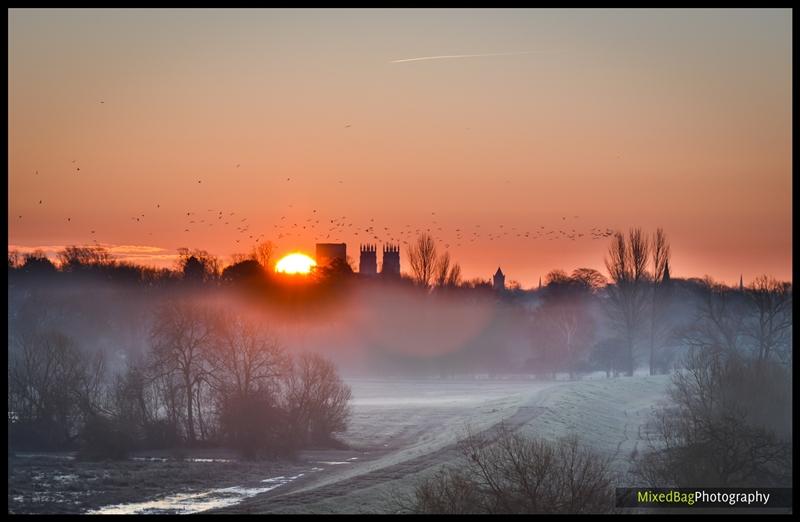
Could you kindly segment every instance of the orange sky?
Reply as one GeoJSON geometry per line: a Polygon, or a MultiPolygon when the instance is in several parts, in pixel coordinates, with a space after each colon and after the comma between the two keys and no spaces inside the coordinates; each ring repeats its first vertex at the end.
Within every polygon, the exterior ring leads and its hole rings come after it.
{"type": "Polygon", "coordinates": [[[153,264],[170,263],[177,247],[203,248],[222,257],[248,250],[257,237],[275,241],[281,254],[295,249],[313,253],[315,240],[345,242],[356,263],[359,241],[400,241],[404,271],[408,266],[403,241],[428,228],[461,264],[466,277],[489,277],[500,264],[510,278],[530,287],[551,268],[601,267],[608,240],[590,240],[590,228],[664,227],[672,243],[675,276],[712,275],[729,283],[764,273],[791,280],[791,11],[762,11],[310,10],[158,10],[10,10],[9,17],[9,244],[24,249],[99,242],[122,256],[153,264]],[[398,62],[408,58],[492,54],[398,62]]]}

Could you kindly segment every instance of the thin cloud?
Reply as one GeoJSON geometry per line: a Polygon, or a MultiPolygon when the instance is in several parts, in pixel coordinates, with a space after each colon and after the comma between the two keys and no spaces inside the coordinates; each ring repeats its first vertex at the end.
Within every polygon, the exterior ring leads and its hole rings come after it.
{"type": "MultiPolygon", "coordinates": [[[[98,243],[94,244],[77,245],[77,246],[94,247],[102,248],[107,252],[113,256],[115,260],[142,263],[154,264],[162,266],[167,266],[174,262],[178,255],[160,247],[148,245],[121,245],[106,243],[98,243]]],[[[36,251],[42,251],[48,258],[54,258],[68,246],[75,246],[75,244],[67,245],[24,245],[8,244],[8,251],[16,251],[21,254],[32,253],[36,251]]]]}
{"type": "Polygon", "coordinates": [[[432,60],[452,59],[463,58],[484,57],[505,56],[511,56],[532,54],[536,51],[522,51],[520,52],[488,53],[474,54],[447,55],[443,55],[419,57],[393,60],[388,63],[401,63],[432,60]]]}

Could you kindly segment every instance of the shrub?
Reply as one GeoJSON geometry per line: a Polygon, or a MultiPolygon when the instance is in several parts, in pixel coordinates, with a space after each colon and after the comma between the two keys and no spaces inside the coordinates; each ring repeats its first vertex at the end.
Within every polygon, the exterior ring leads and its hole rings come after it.
{"type": "Polygon", "coordinates": [[[156,419],[145,424],[144,429],[144,446],[150,449],[162,449],[171,448],[181,443],[180,429],[175,423],[167,419],[156,419]]]}
{"type": "Polygon", "coordinates": [[[445,467],[433,476],[418,484],[411,501],[406,503],[410,511],[419,513],[458,514],[474,513],[481,514],[578,513],[609,512],[613,507],[612,479],[608,460],[580,445],[576,437],[563,438],[554,442],[520,436],[502,425],[496,440],[471,435],[459,444],[465,464],[460,467],[445,467]]]}
{"type": "Polygon", "coordinates": [[[286,425],[284,412],[273,404],[269,397],[264,394],[256,394],[242,397],[234,396],[226,398],[223,402],[220,421],[223,432],[230,445],[238,451],[246,458],[272,457],[288,451],[288,440],[284,426],[286,425]]]}
{"type": "Polygon", "coordinates": [[[120,460],[126,458],[133,447],[134,440],[124,426],[113,419],[100,414],[93,414],[88,416],[80,434],[80,446],[77,458],[84,460],[120,460]]]}
{"type": "Polygon", "coordinates": [[[709,349],[695,349],[688,354],[687,369],[675,374],[670,392],[671,403],[657,410],[649,424],[650,450],[635,466],[634,472],[648,483],[661,486],[750,487],[791,486],[791,439],[791,375],[788,369],[767,361],[749,361],[737,355],[709,349]]]}

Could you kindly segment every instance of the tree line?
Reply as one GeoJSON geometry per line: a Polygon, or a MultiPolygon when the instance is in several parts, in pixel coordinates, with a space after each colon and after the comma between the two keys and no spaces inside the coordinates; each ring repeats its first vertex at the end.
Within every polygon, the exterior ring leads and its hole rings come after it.
{"type": "Polygon", "coordinates": [[[349,412],[350,388],[342,382],[333,363],[317,353],[288,354],[271,331],[257,316],[192,299],[166,299],[153,313],[149,336],[149,349],[138,359],[131,354],[123,368],[111,372],[103,352],[90,353],[80,349],[75,340],[49,325],[45,317],[35,327],[17,329],[9,347],[9,447],[24,449],[77,449],[87,458],[123,457],[134,448],[171,448],[204,445],[227,445],[250,457],[273,456],[290,453],[302,447],[334,443],[333,435],[346,429],[349,412]]]}

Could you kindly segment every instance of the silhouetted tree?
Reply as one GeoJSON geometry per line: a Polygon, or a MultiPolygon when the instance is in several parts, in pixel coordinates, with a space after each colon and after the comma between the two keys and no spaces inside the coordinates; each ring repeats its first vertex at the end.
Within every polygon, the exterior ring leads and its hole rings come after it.
{"type": "Polygon", "coordinates": [[[46,330],[36,327],[15,334],[14,349],[9,352],[9,410],[14,412],[18,422],[9,436],[21,444],[42,444],[45,448],[56,449],[62,448],[76,437],[82,417],[97,412],[105,367],[101,353],[94,357],[81,352],[71,338],[56,330],[46,330]]]}
{"type": "Polygon", "coordinates": [[[256,283],[263,282],[266,275],[262,266],[256,260],[248,259],[239,262],[225,268],[222,272],[221,278],[224,282],[235,283],[256,283]]]}
{"type": "Polygon", "coordinates": [[[213,311],[203,306],[186,301],[171,300],[162,304],[156,312],[151,332],[153,371],[157,374],[168,375],[173,374],[179,377],[185,397],[187,439],[191,444],[196,440],[195,425],[195,398],[198,388],[206,377],[206,359],[209,346],[213,339],[214,331],[213,311]]]}
{"type": "Polygon", "coordinates": [[[46,276],[54,274],[58,271],[55,266],[41,249],[33,252],[24,254],[21,269],[23,273],[33,276],[46,276]]]}
{"type": "Polygon", "coordinates": [[[318,268],[316,274],[317,280],[324,284],[331,285],[335,285],[350,280],[353,276],[354,272],[349,262],[340,258],[335,258],[325,266],[318,268]]]}
{"type": "Polygon", "coordinates": [[[270,241],[265,241],[257,244],[252,250],[250,257],[259,263],[264,269],[268,271],[272,270],[273,260],[275,249],[275,245],[270,241]]]}
{"type": "Polygon", "coordinates": [[[186,261],[186,262],[183,266],[183,274],[184,280],[194,282],[201,282],[204,280],[206,273],[203,263],[197,258],[191,255],[186,261]]]}
{"type": "Polygon", "coordinates": [[[218,313],[215,340],[209,353],[209,381],[214,391],[220,410],[220,427],[230,443],[247,457],[256,457],[263,454],[272,454],[289,445],[285,414],[280,406],[281,381],[287,377],[289,369],[289,358],[270,330],[257,320],[228,311],[218,313]]]}
{"type": "Polygon", "coordinates": [[[319,354],[305,352],[295,358],[286,387],[286,408],[294,439],[301,444],[312,442],[328,442],[333,433],[345,431],[350,412],[348,403],[351,397],[351,390],[341,379],[332,363],[319,354]]]}
{"type": "Polygon", "coordinates": [[[451,263],[451,260],[449,252],[444,252],[439,258],[436,263],[435,271],[433,279],[435,286],[439,288],[455,288],[460,284],[461,272],[461,266],[457,263],[451,263]]]}
{"type": "Polygon", "coordinates": [[[624,368],[624,360],[623,354],[624,340],[613,338],[609,338],[598,341],[591,350],[591,359],[596,365],[606,373],[606,377],[610,378],[612,374],[616,377],[624,368]]]}
{"type": "Polygon", "coordinates": [[[571,279],[579,282],[592,291],[595,291],[602,287],[606,286],[608,280],[599,271],[589,268],[576,268],[571,275],[571,279]]]}
{"type": "Polygon", "coordinates": [[[658,342],[662,334],[662,314],[664,313],[669,285],[669,276],[668,269],[670,257],[670,247],[663,229],[658,228],[652,239],[650,251],[652,255],[652,287],[651,292],[649,366],[650,375],[656,375],[656,352],[658,348],[658,342]]]}
{"type": "Polygon", "coordinates": [[[607,287],[610,316],[620,330],[621,336],[625,341],[625,353],[626,373],[632,377],[635,366],[635,349],[636,341],[639,336],[645,309],[648,274],[646,270],[649,246],[645,236],[640,229],[630,229],[627,240],[622,233],[616,232],[604,263],[614,284],[607,287]]]}
{"type": "Polygon", "coordinates": [[[446,284],[448,277],[450,266],[450,256],[449,252],[444,252],[438,259],[434,268],[434,274],[433,279],[435,286],[442,287],[446,284]]]}
{"type": "Polygon", "coordinates": [[[566,272],[560,269],[554,269],[549,272],[545,277],[545,286],[564,284],[570,282],[570,277],[566,273],[566,272]]]}
{"type": "Polygon", "coordinates": [[[747,290],[747,294],[751,301],[753,310],[746,333],[752,340],[755,346],[756,360],[765,361],[773,358],[785,362],[791,362],[792,316],[792,297],[790,284],[781,282],[765,275],[756,278],[747,290]]]}
{"type": "Polygon", "coordinates": [[[57,256],[62,271],[71,272],[95,268],[109,267],[114,265],[114,260],[110,253],[101,247],[87,246],[68,246],[58,253],[57,256]]]}
{"type": "Polygon", "coordinates": [[[259,391],[268,392],[274,395],[278,393],[277,385],[279,377],[285,377],[290,366],[287,356],[274,334],[259,320],[228,311],[217,311],[213,342],[209,346],[207,357],[210,366],[209,379],[215,389],[224,394],[233,394],[243,397],[259,391]]]}
{"type": "Polygon", "coordinates": [[[580,279],[572,279],[559,270],[549,272],[546,278],[548,284],[544,291],[541,305],[534,311],[534,327],[540,364],[552,370],[567,370],[572,378],[586,358],[593,341],[595,325],[589,309],[593,295],[592,286],[580,279]]]}
{"type": "Polygon", "coordinates": [[[409,258],[413,277],[417,285],[429,289],[435,273],[437,261],[437,249],[433,237],[428,234],[423,233],[417,237],[416,241],[411,247],[409,251],[409,258]]]}
{"type": "Polygon", "coordinates": [[[445,284],[447,287],[454,288],[459,286],[461,282],[461,268],[459,263],[455,263],[451,268],[449,273],[445,284]]]}
{"type": "Polygon", "coordinates": [[[698,301],[696,318],[682,332],[682,340],[690,348],[715,352],[737,353],[741,354],[744,350],[743,342],[745,334],[745,321],[747,313],[747,304],[737,292],[717,282],[708,276],[695,285],[696,297],[698,301]]]}
{"type": "Polygon", "coordinates": [[[178,256],[177,265],[179,269],[183,274],[185,280],[196,282],[206,282],[214,280],[219,276],[220,270],[220,264],[218,258],[203,250],[183,248],[178,248],[178,256]]]}

